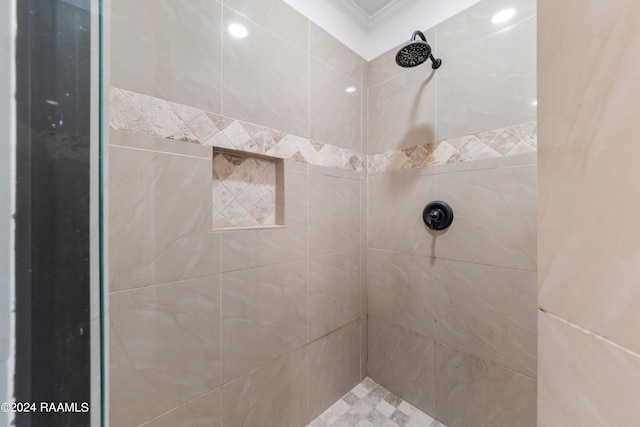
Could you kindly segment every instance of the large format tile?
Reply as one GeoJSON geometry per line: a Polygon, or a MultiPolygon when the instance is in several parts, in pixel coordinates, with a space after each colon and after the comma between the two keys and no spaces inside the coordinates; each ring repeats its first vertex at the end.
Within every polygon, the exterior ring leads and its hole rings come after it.
{"type": "Polygon", "coordinates": [[[360,381],[360,321],[354,321],[348,325],[310,344],[308,348],[309,368],[309,400],[311,407],[312,417],[316,417],[347,392],[360,381]]]}
{"type": "MultiPolygon", "coordinates": [[[[525,427],[536,427],[536,381],[439,344],[436,345],[436,385],[437,395],[434,416],[448,427],[467,427],[471,426],[494,427],[512,426],[525,427]]],[[[555,423],[539,425],[560,425],[555,423]]]]}
{"type": "Polygon", "coordinates": [[[216,389],[179,408],[164,415],[156,419],[145,425],[145,427],[174,427],[178,426],[191,427],[221,427],[220,389],[216,389]]]}
{"type": "Polygon", "coordinates": [[[369,89],[368,134],[368,149],[367,154],[373,154],[435,142],[436,110],[435,106],[436,90],[435,70],[428,66],[416,68],[402,74],[396,78],[389,80],[384,83],[369,89]]]}
{"type": "Polygon", "coordinates": [[[354,251],[360,248],[360,180],[339,178],[330,176],[312,174],[309,178],[309,255],[313,257],[344,252],[354,251]]]}
{"type": "Polygon", "coordinates": [[[220,114],[222,110],[222,100],[221,3],[214,0],[171,0],[159,2],[154,0],[114,0],[111,5],[112,17],[111,58],[112,84],[117,87],[192,106],[220,114]]]}
{"type": "Polygon", "coordinates": [[[437,177],[437,198],[450,204],[454,212],[453,224],[445,232],[434,232],[433,255],[438,257],[535,271],[537,267],[536,244],[536,166],[517,167],[442,174],[437,177]]]}
{"type": "Polygon", "coordinates": [[[280,0],[224,0],[224,6],[235,11],[249,19],[304,51],[307,51],[308,47],[309,20],[285,2],[280,0]]]}
{"type": "Polygon", "coordinates": [[[136,426],[183,404],[219,386],[221,382],[220,345],[220,279],[218,275],[179,282],[152,286],[110,294],[110,416],[112,425],[123,426],[136,426]]]}
{"type": "Polygon", "coordinates": [[[224,380],[229,381],[307,343],[307,262],[303,260],[222,274],[222,367],[224,380]]]}
{"type": "Polygon", "coordinates": [[[239,39],[225,33],[223,41],[223,99],[225,116],[272,128],[281,131],[304,137],[308,137],[308,55],[294,46],[279,38],[245,18],[225,8],[224,13],[224,28],[233,23],[240,23],[248,29],[248,37],[239,39]]]}
{"type": "MultiPolygon", "coordinates": [[[[167,154],[112,146],[110,150],[109,174],[110,182],[109,187],[110,291],[119,290],[215,274],[220,271],[220,239],[218,235],[210,233],[211,221],[211,160],[207,159],[167,154]]],[[[118,134],[113,134],[115,144],[118,134]]]]}
{"type": "Polygon", "coordinates": [[[616,345],[544,312],[540,312],[539,318],[540,338],[538,405],[540,409],[539,416],[539,426],[555,425],[593,427],[606,425],[619,427],[636,425],[640,416],[640,407],[637,403],[640,395],[640,357],[616,345]]]}
{"type": "Polygon", "coordinates": [[[363,68],[366,63],[364,59],[335,38],[326,31],[312,22],[310,24],[309,39],[310,55],[337,71],[342,75],[345,75],[358,84],[362,84],[362,74],[363,68]]]}
{"type": "Polygon", "coordinates": [[[443,65],[438,71],[437,108],[437,129],[436,140],[442,140],[506,127],[517,124],[536,121],[536,106],[531,103],[536,100],[536,19],[533,17],[442,57],[443,65]]]}
{"type": "Polygon", "coordinates": [[[337,254],[311,259],[309,265],[309,340],[313,340],[349,323],[358,318],[361,311],[360,250],[352,252],[337,254]]]}
{"type": "Polygon", "coordinates": [[[308,251],[308,174],[306,173],[307,165],[304,165],[304,171],[300,172],[298,166],[295,162],[285,161],[284,186],[284,228],[275,228],[236,230],[219,233],[221,241],[221,270],[227,272],[293,260],[306,258],[308,251]]]}
{"type": "Polygon", "coordinates": [[[392,324],[380,319],[369,317],[368,328],[368,375],[377,382],[428,414],[434,414],[436,393],[434,372],[435,364],[435,340],[401,329],[392,324]]]}
{"type": "MultiPolygon", "coordinates": [[[[369,248],[382,249],[392,251],[416,253],[433,255],[432,237],[422,219],[422,212],[427,203],[435,199],[436,194],[435,189],[436,178],[432,176],[418,176],[412,175],[412,171],[404,171],[400,173],[401,178],[381,181],[370,181],[368,195],[368,244],[369,248]]],[[[447,236],[436,237],[435,244],[447,236]]]]}
{"type": "Polygon", "coordinates": [[[247,375],[241,377],[221,387],[222,399],[222,425],[238,427],[264,427],[266,423],[275,426],[302,426],[311,420],[308,404],[307,391],[307,349],[303,348],[287,355],[247,375]]]}
{"type": "Polygon", "coordinates": [[[382,251],[370,249],[367,255],[367,265],[368,309],[370,315],[395,323],[408,331],[412,331],[435,339],[436,323],[435,275],[434,260],[426,256],[413,254],[382,251]]]}
{"type": "Polygon", "coordinates": [[[329,67],[315,58],[310,58],[309,124],[309,138],[347,149],[361,152],[362,128],[362,116],[361,112],[362,102],[362,86],[345,75],[329,67]]]}
{"type": "Polygon", "coordinates": [[[536,15],[536,0],[484,0],[476,3],[436,26],[438,51],[442,56],[464,47],[498,32],[503,31],[514,24],[536,15]],[[508,8],[512,8],[516,11],[511,19],[503,23],[493,23],[492,18],[496,13],[508,8]]]}
{"type": "Polygon", "coordinates": [[[597,2],[568,1],[560,3],[540,1],[540,53],[545,52],[545,61],[554,67],[540,67],[539,193],[540,263],[540,307],[640,354],[638,327],[640,323],[640,292],[638,286],[640,275],[640,248],[638,244],[640,200],[637,196],[640,123],[637,117],[637,104],[640,92],[635,76],[640,68],[640,57],[636,54],[640,33],[632,29],[640,19],[640,3],[628,0],[607,5],[597,2]],[[613,76],[592,59],[605,55],[618,71],[613,76]]]}
{"type": "Polygon", "coordinates": [[[537,316],[536,292],[537,294],[536,273],[532,272],[450,260],[440,259],[436,261],[437,275],[434,286],[436,296],[434,306],[437,316],[436,339],[441,342],[535,378],[536,372],[537,316]]]}

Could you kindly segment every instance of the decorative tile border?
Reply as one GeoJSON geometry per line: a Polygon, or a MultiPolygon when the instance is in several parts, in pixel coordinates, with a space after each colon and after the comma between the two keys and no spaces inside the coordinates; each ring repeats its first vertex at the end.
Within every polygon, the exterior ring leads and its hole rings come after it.
{"type": "Polygon", "coordinates": [[[187,106],[121,89],[112,88],[110,99],[111,110],[110,125],[112,129],[139,133],[209,146],[236,150],[322,166],[358,172],[365,172],[365,156],[361,153],[322,143],[242,121],[228,118],[187,106]]]}
{"type": "Polygon", "coordinates": [[[128,131],[220,148],[236,150],[344,170],[372,174],[380,172],[486,159],[535,152],[537,148],[537,121],[413,147],[369,155],[289,134],[276,130],[206,112],[202,110],[125,90],[112,87],[110,125],[112,129],[128,131]]]}
{"type": "Polygon", "coordinates": [[[367,173],[372,174],[387,171],[416,168],[451,163],[467,162],[482,159],[504,157],[512,155],[536,152],[537,148],[537,122],[523,124],[442,141],[437,143],[421,145],[405,149],[391,151],[367,156],[367,173]]]}

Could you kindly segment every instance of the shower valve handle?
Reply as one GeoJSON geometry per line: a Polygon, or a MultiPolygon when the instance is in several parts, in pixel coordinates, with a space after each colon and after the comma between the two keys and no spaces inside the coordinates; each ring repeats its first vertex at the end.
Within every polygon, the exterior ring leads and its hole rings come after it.
{"type": "Polygon", "coordinates": [[[423,221],[428,228],[432,230],[443,230],[449,227],[453,220],[453,211],[450,205],[443,201],[433,201],[428,203],[423,212],[423,221]]]}
{"type": "Polygon", "coordinates": [[[433,221],[439,221],[443,219],[444,213],[439,209],[435,209],[430,212],[430,216],[433,221]]]}

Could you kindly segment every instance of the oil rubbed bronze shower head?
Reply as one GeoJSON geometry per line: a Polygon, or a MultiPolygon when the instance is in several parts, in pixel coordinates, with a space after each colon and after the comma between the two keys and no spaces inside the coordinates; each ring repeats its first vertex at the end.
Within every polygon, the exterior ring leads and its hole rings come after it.
{"type": "Polygon", "coordinates": [[[396,63],[400,66],[406,68],[414,67],[423,64],[427,59],[431,59],[432,63],[432,68],[436,69],[440,67],[442,63],[441,59],[436,59],[432,54],[432,50],[425,37],[421,31],[415,31],[412,36],[410,41],[397,52],[396,57],[396,63]],[[415,40],[418,36],[423,40],[415,40]]]}

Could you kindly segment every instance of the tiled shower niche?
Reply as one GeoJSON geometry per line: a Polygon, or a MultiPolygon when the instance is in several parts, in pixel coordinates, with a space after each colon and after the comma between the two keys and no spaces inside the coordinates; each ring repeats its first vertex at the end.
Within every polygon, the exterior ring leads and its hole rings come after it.
{"type": "Polygon", "coordinates": [[[244,152],[214,149],[212,159],[212,205],[212,227],[216,229],[269,227],[284,226],[283,173],[283,160],[255,155],[244,152]]]}

